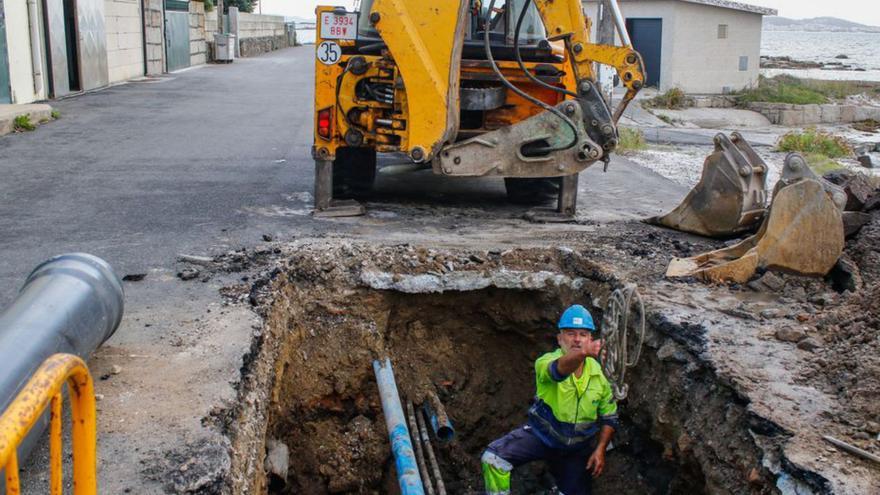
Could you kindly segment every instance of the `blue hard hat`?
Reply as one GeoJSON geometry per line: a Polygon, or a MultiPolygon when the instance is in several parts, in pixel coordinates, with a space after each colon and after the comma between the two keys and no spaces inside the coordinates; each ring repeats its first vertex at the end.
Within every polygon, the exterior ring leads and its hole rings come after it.
{"type": "Polygon", "coordinates": [[[558,325],[558,330],[569,329],[586,329],[592,331],[596,330],[592,316],[588,310],[581,305],[576,304],[569,307],[562,315],[559,320],[558,325]]]}

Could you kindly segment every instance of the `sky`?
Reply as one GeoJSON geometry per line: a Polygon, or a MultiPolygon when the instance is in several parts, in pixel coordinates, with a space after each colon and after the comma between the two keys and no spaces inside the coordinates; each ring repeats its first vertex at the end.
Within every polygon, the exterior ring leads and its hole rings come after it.
{"type": "MultiPolygon", "coordinates": [[[[823,16],[837,17],[864,24],[880,26],[880,1],[874,0],[739,0],[745,3],[773,8],[779,10],[780,16],[800,19],[823,16]]],[[[318,3],[351,7],[353,0],[327,0],[323,1],[313,0],[261,0],[262,13],[310,18],[314,17],[314,9],[318,3]]],[[[444,1],[442,0],[424,0],[428,1],[444,1]]]]}

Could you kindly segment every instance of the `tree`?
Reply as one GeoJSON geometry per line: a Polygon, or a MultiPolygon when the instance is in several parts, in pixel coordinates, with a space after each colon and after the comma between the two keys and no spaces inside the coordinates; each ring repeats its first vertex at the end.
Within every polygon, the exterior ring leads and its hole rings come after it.
{"type": "Polygon", "coordinates": [[[253,12],[257,5],[259,0],[225,0],[224,3],[225,12],[228,12],[228,7],[237,7],[240,12],[251,13],[253,12]]]}

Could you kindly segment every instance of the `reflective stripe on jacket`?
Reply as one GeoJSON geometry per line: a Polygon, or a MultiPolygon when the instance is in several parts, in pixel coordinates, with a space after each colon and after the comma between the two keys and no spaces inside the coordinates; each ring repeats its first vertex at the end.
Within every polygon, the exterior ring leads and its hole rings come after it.
{"type": "Polygon", "coordinates": [[[553,448],[573,448],[581,446],[598,432],[602,425],[607,425],[617,428],[617,407],[609,382],[603,375],[600,364],[594,358],[586,358],[583,375],[579,378],[572,374],[565,377],[558,372],[557,360],[564,355],[561,349],[538,357],[535,363],[536,379],[536,397],[530,410],[528,423],[543,442],[553,448]]]}

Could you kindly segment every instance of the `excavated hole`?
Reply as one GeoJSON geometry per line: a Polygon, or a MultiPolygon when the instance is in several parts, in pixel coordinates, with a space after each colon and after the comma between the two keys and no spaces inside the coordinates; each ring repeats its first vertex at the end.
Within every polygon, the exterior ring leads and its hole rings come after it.
{"type": "MultiPolygon", "coordinates": [[[[445,445],[434,440],[448,493],[482,493],[479,456],[489,442],[524,422],[534,390],[533,360],[555,347],[555,321],[562,309],[575,301],[586,305],[601,319],[599,305],[610,292],[610,282],[591,280],[582,285],[554,286],[539,290],[489,288],[478,290],[415,294],[350,286],[329,288],[312,276],[279,284],[275,296],[285,308],[267,320],[279,342],[266,412],[264,447],[280,441],[290,449],[287,477],[262,472],[263,462],[259,460],[254,485],[279,494],[367,493],[399,493],[371,362],[379,356],[390,356],[401,397],[420,404],[429,390],[436,390],[456,426],[455,440],[445,445]]],[[[608,458],[607,472],[594,485],[594,493],[704,493],[717,490],[762,493],[766,487],[763,471],[746,481],[760,456],[751,440],[745,408],[710,372],[701,372],[684,349],[649,328],[646,356],[632,376],[631,398],[621,404],[623,425],[608,458]]],[[[541,462],[514,471],[514,493],[554,493],[552,481],[541,462]]]]}

